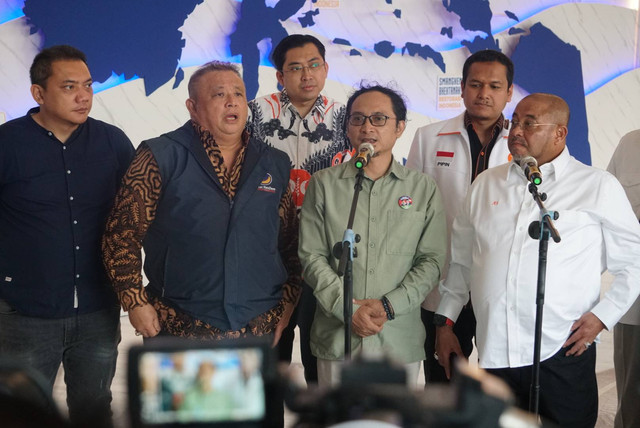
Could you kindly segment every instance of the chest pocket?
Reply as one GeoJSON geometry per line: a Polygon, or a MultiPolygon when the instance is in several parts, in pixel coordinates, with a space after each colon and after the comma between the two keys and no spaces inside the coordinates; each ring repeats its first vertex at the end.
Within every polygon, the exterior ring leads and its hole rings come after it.
{"type": "MultiPolygon", "coordinates": [[[[600,226],[592,219],[590,215],[584,212],[569,210],[560,210],[558,219],[554,221],[562,240],[558,246],[559,249],[563,245],[571,245],[571,247],[577,249],[596,244],[596,241],[600,241],[601,234],[598,230],[600,226]]],[[[563,251],[567,251],[565,248],[563,251]]]]}
{"type": "Polygon", "coordinates": [[[387,254],[406,255],[414,255],[419,241],[424,227],[424,213],[418,212],[389,212],[387,218],[387,254]]]}

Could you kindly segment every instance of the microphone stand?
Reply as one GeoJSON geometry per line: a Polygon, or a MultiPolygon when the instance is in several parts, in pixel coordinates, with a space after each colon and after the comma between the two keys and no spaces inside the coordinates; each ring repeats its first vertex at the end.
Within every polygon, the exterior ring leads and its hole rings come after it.
{"type": "Polygon", "coordinates": [[[344,276],[344,286],[343,311],[345,326],[344,349],[345,361],[351,360],[351,334],[353,287],[353,258],[357,256],[357,252],[354,246],[360,240],[360,236],[355,234],[352,229],[353,225],[358,201],[359,193],[362,189],[362,183],[364,176],[364,169],[360,169],[357,173],[353,199],[346,229],[343,236],[343,241],[335,244],[333,250],[333,255],[339,259],[339,263],[337,272],[339,276],[344,276]]]}
{"type": "Polygon", "coordinates": [[[543,202],[547,197],[546,193],[539,194],[536,184],[530,183],[528,189],[532,195],[540,210],[541,221],[535,221],[530,224],[529,229],[529,234],[531,238],[539,240],[539,251],[537,284],[536,305],[536,314],[534,336],[534,349],[532,375],[532,380],[530,390],[530,394],[529,411],[537,416],[539,410],[539,398],[540,386],[539,382],[540,368],[541,336],[546,276],[547,254],[549,235],[553,238],[554,242],[558,243],[561,239],[558,232],[553,223],[560,215],[556,212],[547,210],[544,206],[543,202]]]}

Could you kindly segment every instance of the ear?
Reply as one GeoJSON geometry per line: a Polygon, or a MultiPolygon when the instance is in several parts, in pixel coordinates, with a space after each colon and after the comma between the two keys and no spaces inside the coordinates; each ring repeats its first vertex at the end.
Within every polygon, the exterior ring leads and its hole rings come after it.
{"type": "Polygon", "coordinates": [[[399,120],[396,126],[396,137],[397,139],[401,137],[406,127],[406,122],[405,120],[401,120],[400,122],[399,120]]]}
{"type": "Polygon", "coordinates": [[[43,96],[44,89],[43,87],[37,84],[33,84],[30,88],[31,94],[34,100],[41,106],[44,102],[44,94],[43,96]]]}
{"type": "Polygon", "coordinates": [[[461,81],[461,98],[464,98],[464,95],[465,83],[462,79],[461,81]]]}
{"type": "Polygon", "coordinates": [[[558,125],[555,131],[556,140],[562,142],[566,141],[566,140],[568,133],[568,127],[564,125],[558,125]]]}
{"type": "Polygon", "coordinates": [[[194,118],[196,115],[196,104],[194,100],[190,98],[188,98],[185,103],[186,107],[190,114],[191,118],[194,118]]]}
{"type": "Polygon", "coordinates": [[[508,97],[507,102],[510,102],[512,98],[513,92],[513,84],[508,88],[507,95],[508,93],[508,97]]]}
{"type": "Polygon", "coordinates": [[[276,77],[279,84],[283,87],[285,87],[283,77],[284,77],[282,72],[280,71],[276,71],[276,77]]]}

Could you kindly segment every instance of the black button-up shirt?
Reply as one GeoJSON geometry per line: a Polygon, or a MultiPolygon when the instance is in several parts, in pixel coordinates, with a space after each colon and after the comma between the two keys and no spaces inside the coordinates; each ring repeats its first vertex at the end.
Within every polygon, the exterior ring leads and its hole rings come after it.
{"type": "Polygon", "coordinates": [[[95,312],[117,302],[108,281],[101,261],[100,242],[105,223],[121,180],[134,154],[134,149],[130,141],[120,129],[97,120],[90,118],[75,131],[63,145],[53,133],[43,128],[34,121],[31,115],[39,111],[35,107],[25,116],[0,126],[0,297],[24,315],[48,318],[66,317],[79,313],[95,312]]]}

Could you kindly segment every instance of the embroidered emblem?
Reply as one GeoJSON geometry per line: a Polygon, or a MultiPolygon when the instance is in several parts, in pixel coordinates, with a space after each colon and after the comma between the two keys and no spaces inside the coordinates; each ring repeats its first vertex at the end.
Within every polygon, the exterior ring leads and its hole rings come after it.
{"type": "Polygon", "coordinates": [[[454,152],[441,151],[437,151],[436,154],[437,157],[446,157],[453,158],[454,156],[454,152]]]}
{"type": "Polygon", "coordinates": [[[263,179],[258,187],[258,190],[270,193],[275,193],[276,189],[275,188],[271,186],[273,179],[272,175],[269,173],[267,173],[264,179],[263,179]]]}
{"type": "Polygon", "coordinates": [[[454,156],[454,152],[446,151],[437,151],[436,154],[436,166],[441,167],[449,167],[451,164],[453,160],[454,156]]]}
{"type": "Polygon", "coordinates": [[[267,186],[271,184],[273,180],[273,179],[270,173],[267,173],[266,177],[261,181],[261,185],[267,186]]]}
{"type": "Polygon", "coordinates": [[[398,201],[398,205],[403,209],[408,209],[410,208],[412,204],[412,200],[411,197],[407,196],[401,196],[398,201]]]}

